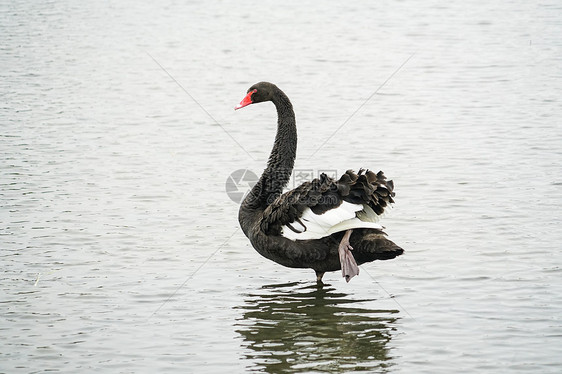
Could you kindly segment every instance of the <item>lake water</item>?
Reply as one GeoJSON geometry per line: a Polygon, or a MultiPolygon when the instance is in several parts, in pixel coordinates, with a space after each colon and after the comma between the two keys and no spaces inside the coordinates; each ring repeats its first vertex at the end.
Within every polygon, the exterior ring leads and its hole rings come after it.
{"type": "Polygon", "coordinates": [[[11,1],[0,4],[1,64],[0,263],[0,372],[216,373],[221,372],[315,373],[339,372],[438,373],[462,372],[559,373],[562,369],[562,11],[561,2],[389,2],[214,2],[166,0],[162,2],[11,1]],[[247,169],[259,175],[265,166],[275,132],[276,112],[270,103],[233,111],[249,86],[263,79],[278,84],[293,100],[300,135],[294,182],[321,171],[341,172],[362,167],[383,171],[396,185],[396,205],[383,220],[390,238],[407,250],[396,260],[366,264],[349,285],[336,273],[325,274],[326,287],[317,288],[313,270],[286,269],[257,255],[237,225],[237,208],[224,187],[231,172],[247,169]]]}

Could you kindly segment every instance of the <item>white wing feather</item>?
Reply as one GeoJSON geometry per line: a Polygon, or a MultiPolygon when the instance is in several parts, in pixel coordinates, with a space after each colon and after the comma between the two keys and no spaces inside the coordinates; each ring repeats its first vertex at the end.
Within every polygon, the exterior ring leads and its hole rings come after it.
{"type": "Polygon", "coordinates": [[[353,204],[344,201],[339,207],[329,210],[322,214],[314,214],[310,208],[305,209],[300,219],[306,228],[297,222],[290,223],[292,227],[301,232],[296,232],[287,226],[282,226],[282,236],[292,240],[298,240],[319,239],[330,235],[337,232],[358,228],[365,228],[382,229],[383,227],[377,223],[378,217],[374,211],[367,205],[363,204],[353,204]]]}

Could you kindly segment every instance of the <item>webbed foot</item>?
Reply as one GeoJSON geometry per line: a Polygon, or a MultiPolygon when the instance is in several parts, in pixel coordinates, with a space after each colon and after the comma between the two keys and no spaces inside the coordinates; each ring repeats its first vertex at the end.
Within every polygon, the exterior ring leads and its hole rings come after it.
{"type": "Polygon", "coordinates": [[[359,274],[359,268],[351,252],[353,248],[350,244],[349,239],[353,230],[347,230],[342,239],[339,245],[338,249],[342,271],[342,275],[346,280],[348,282],[355,276],[359,274]]]}

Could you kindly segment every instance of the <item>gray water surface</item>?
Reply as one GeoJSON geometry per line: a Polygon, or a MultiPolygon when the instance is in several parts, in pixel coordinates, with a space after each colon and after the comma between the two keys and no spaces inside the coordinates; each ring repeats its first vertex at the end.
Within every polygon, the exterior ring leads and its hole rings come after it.
{"type": "Polygon", "coordinates": [[[0,267],[0,373],[62,372],[189,373],[246,372],[356,372],[423,373],[478,372],[559,373],[562,369],[562,164],[562,6],[557,2],[395,2],[220,2],[11,2],[0,5],[0,119],[0,267]],[[284,268],[257,255],[237,225],[237,204],[226,194],[225,183],[233,171],[246,169],[261,174],[275,134],[276,112],[270,103],[232,111],[252,84],[264,80],[278,84],[291,97],[297,116],[299,147],[293,182],[322,171],[341,173],[350,168],[382,169],[396,185],[396,205],[383,220],[390,238],[407,250],[395,260],[362,265],[360,275],[347,284],[338,273],[325,274],[326,287],[318,288],[313,271],[284,268]]]}

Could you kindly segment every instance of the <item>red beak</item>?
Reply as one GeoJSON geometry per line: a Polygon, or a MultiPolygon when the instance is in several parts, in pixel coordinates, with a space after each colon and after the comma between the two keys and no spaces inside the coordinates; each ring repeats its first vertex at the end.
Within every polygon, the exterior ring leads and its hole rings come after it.
{"type": "Polygon", "coordinates": [[[253,103],[251,97],[253,93],[257,92],[257,90],[253,89],[255,90],[250,91],[244,98],[234,109],[236,110],[244,107],[253,103]]]}

